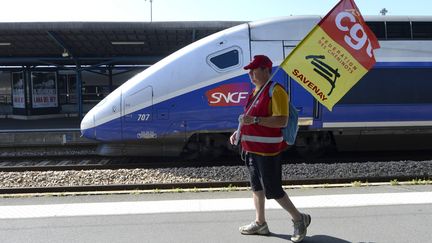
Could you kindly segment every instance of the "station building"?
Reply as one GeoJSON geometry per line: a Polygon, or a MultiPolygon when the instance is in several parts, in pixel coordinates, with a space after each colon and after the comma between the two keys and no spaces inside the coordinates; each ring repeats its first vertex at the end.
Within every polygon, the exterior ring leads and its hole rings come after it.
{"type": "Polygon", "coordinates": [[[0,119],[33,120],[47,119],[55,117],[75,117],[78,122],[84,114],[117,87],[139,72],[179,49],[199,39],[224,29],[243,23],[244,22],[46,22],[42,23],[0,23],[0,119]]]}

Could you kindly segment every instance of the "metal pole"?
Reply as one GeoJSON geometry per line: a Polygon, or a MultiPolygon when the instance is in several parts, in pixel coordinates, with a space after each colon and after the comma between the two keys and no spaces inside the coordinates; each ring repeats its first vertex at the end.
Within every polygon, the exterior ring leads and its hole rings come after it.
{"type": "Polygon", "coordinates": [[[113,82],[112,73],[113,67],[111,66],[108,67],[109,77],[109,92],[110,94],[113,90],[113,82]]]}
{"type": "MultiPolygon", "coordinates": [[[[150,4],[150,22],[152,22],[152,4],[153,0],[149,0],[150,4]]],[[[144,0],[146,1],[148,0],[144,0]]]]}
{"type": "Polygon", "coordinates": [[[83,110],[82,91],[82,71],[80,62],[77,62],[76,65],[76,92],[77,100],[76,98],[78,109],[78,119],[81,120],[83,116],[83,110]]]}
{"type": "Polygon", "coordinates": [[[32,94],[31,75],[31,71],[29,66],[26,66],[25,69],[23,76],[24,94],[24,104],[25,114],[26,116],[31,115],[31,110],[33,106],[32,94]]]}

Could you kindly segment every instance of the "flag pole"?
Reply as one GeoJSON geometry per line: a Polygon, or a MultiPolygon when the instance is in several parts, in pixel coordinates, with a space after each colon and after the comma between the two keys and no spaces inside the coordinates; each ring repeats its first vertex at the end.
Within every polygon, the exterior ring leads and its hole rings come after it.
{"type": "Polygon", "coordinates": [[[239,122],[236,135],[235,141],[235,145],[238,145],[240,141],[241,135],[240,131],[241,127],[240,117],[247,115],[249,115],[248,114],[253,106],[254,106],[258,99],[258,98],[261,94],[265,88],[270,82],[277,72],[280,70],[282,62],[278,67],[271,75],[264,85],[258,92],[255,96],[254,100],[253,101],[245,113],[239,116],[239,122]]]}

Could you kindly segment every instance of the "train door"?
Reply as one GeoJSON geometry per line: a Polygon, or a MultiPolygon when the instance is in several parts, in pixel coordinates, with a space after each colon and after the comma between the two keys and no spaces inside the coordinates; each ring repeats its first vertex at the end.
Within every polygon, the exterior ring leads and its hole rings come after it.
{"type": "MultiPolygon", "coordinates": [[[[288,91],[291,96],[291,100],[294,105],[298,110],[299,114],[299,126],[308,126],[313,125],[314,119],[319,119],[319,107],[314,99],[310,93],[306,91],[303,87],[290,77],[284,72],[288,81],[288,91]]],[[[284,58],[286,58],[296,46],[298,43],[298,41],[284,41],[284,58]]]]}
{"type": "MultiPolygon", "coordinates": [[[[291,100],[298,110],[299,112],[299,122],[301,126],[312,125],[314,117],[318,118],[319,113],[318,108],[312,96],[303,88],[286,74],[284,70],[280,69],[274,68],[273,72],[277,71],[274,76],[273,80],[283,85],[290,94],[291,100]]],[[[295,47],[299,41],[251,41],[251,56],[262,54],[267,55],[272,60],[274,64],[280,64],[295,47]]]]}
{"type": "Polygon", "coordinates": [[[153,90],[151,86],[147,86],[137,91],[133,90],[129,90],[125,92],[122,92],[122,131],[123,139],[127,140],[129,139],[133,140],[140,139],[154,138],[157,136],[155,130],[149,129],[148,124],[154,120],[153,115],[153,90]]]}

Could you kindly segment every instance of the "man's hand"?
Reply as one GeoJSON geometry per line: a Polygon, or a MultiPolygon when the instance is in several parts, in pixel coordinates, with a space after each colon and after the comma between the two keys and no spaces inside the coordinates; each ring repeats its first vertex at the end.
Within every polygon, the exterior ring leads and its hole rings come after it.
{"type": "Polygon", "coordinates": [[[230,144],[233,145],[237,145],[237,131],[236,131],[231,135],[230,140],[230,144]]]}
{"type": "Polygon", "coordinates": [[[254,116],[244,115],[240,115],[239,118],[239,123],[242,125],[249,125],[254,123],[254,116]]]}

